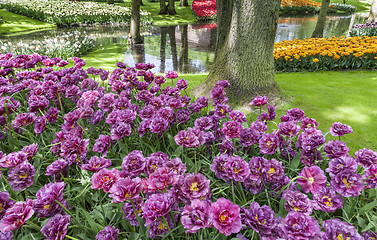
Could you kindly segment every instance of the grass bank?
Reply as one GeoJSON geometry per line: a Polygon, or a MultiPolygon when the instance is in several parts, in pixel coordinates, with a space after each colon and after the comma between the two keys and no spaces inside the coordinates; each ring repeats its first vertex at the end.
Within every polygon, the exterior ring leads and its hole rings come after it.
{"type": "Polygon", "coordinates": [[[36,20],[20,15],[12,13],[9,12],[2,9],[0,9],[0,16],[2,16],[5,23],[3,23],[0,27],[0,35],[6,35],[23,34],[32,32],[56,27],[56,26],[52,24],[46,23],[36,20]]]}
{"type": "MultiPolygon", "coordinates": [[[[370,7],[370,4],[364,1],[354,0],[347,0],[346,3],[347,4],[354,5],[356,8],[358,12],[364,12],[369,11],[370,7]]],[[[342,3],[343,5],[343,0],[331,0],[331,3],[342,3]]],[[[314,0],[312,1],[318,2],[322,2],[322,0],[314,0]]]]}

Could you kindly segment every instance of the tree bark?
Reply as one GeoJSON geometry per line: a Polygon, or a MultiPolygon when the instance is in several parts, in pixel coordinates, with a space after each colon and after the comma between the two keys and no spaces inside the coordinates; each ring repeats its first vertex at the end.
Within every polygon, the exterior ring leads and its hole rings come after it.
{"type": "Polygon", "coordinates": [[[131,18],[130,29],[129,37],[131,45],[132,44],[138,44],[143,43],[143,38],[141,37],[140,30],[140,6],[141,0],[132,0],[131,18]]]}
{"type": "Polygon", "coordinates": [[[209,92],[216,82],[225,79],[229,81],[231,85],[227,90],[227,95],[230,101],[235,101],[239,104],[243,104],[251,101],[253,97],[260,95],[265,95],[271,97],[279,97],[281,91],[274,78],[274,71],[275,71],[273,54],[275,37],[277,28],[280,0],[218,0],[218,25],[217,50],[214,64],[212,69],[204,83],[194,89],[192,93],[196,96],[209,96],[209,92]]]}
{"type": "Polygon", "coordinates": [[[175,8],[175,0],[169,0],[168,3],[167,10],[169,15],[175,15],[177,14],[175,8]]]}
{"type": "Polygon", "coordinates": [[[135,64],[140,63],[145,63],[145,49],[144,44],[135,44],[130,46],[131,53],[133,57],[135,64]]]}
{"type": "Polygon", "coordinates": [[[321,38],[323,37],[324,29],[325,24],[327,15],[328,7],[329,9],[330,0],[322,0],[322,4],[320,10],[316,27],[312,35],[312,38],[321,38]]]}
{"type": "Polygon", "coordinates": [[[179,4],[180,7],[189,6],[188,1],[189,0],[180,0],[180,6],[179,4]]]}
{"type": "Polygon", "coordinates": [[[167,32],[166,27],[161,27],[161,37],[160,54],[160,71],[161,73],[165,73],[166,61],[166,38],[167,32]]]}
{"type": "Polygon", "coordinates": [[[165,3],[165,0],[160,0],[160,10],[159,15],[161,15],[168,14],[167,9],[167,7],[165,3]]]}
{"type": "Polygon", "coordinates": [[[188,25],[182,25],[184,26],[180,26],[181,40],[181,49],[179,59],[179,71],[182,73],[188,73],[189,69],[188,52],[188,25]]]}

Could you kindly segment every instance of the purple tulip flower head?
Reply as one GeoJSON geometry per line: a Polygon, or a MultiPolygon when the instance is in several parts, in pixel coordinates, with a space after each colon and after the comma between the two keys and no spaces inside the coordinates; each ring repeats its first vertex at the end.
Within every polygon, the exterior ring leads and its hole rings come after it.
{"type": "Polygon", "coordinates": [[[364,238],[359,234],[357,232],[354,226],[349,223],[347,223],[335,218],[336,219],[331,219],[323,221],[323,228],[325,229],[325,233],[324,234],[323,239],[328,240],[337,239],[341,239],[348,240],[346,239],[359,240],[364,240],[364,238]]]}
{"type": "Polygon", "coordinates": [[[343,207],[343,201],[341,196],[337,195],[333,189],[329,187],[324,187],[313,193],[313,199],[312,203],[315,210],[321,210],[325,212],[333,212],[343,207]]]}
{"type": "Polygon", "coordinates": [[[321,229],[317,220],[314,218],[306,214],[303,214],[298,212],[292,211],[293,212],[289,212],[285,219],[282,222],[282,227],[284,232],[288,238],[289,239],[320,239],[321,233],[321,229]]]}
{"type": "Polygon", "coordinates": [[[64,178],[68,171],[68,163],[66,160],[62,159],[58,159],[53,162],[53,163],[48,166],[47,166],[45,174],[47,176],[52,176],[52,177],[54,181],[60,181],[62,176],[64,178]]]}
{"type": "Polygon", "coordinates": [[[36,143],[28,145],[24,147],[23,147],[21,151],[22,151],[27,154],[27,158],[29,162],[36,153],[37,153],[38,149],[38,144],[36,143]]]}
{"type": "Polygon", "coordinates": [[[325,171],[329,173],[330,177],[332,178],[336,175],[344,170],[349,170],[355,172],[356,172],[358,165],[356,161],[352,156],[346,155],[341,157],[332,159],[329,163],[329,166],[325,171]]]}
{"type": "Polygon", "coordinates": [[[331,179],[330,184],[336,192],[345,197],[356,197],[360,195],[361,195],[361,191],[363,190],[364,186],[361,175],[350,170],[344,170],[336,175],[331,179]]]}
{"type": "Polygon", "coordinates": [[[186,198],[191,200],[198,199],[202,199],[202,200],[206,198],[206,196],[210,194],[210,186],[209,188],[210,181],[203,174],[199,173],[195,174],[196,173],[189,173],[180,180],[179,184],[182,196],[186,198]]]}
{"type": "Polygon", "coordinates": [[[178,145],[184,147],[190,148],[191,147],[200,147],[203,143],[204,145],[204,136],[203,138],[204,132],[198,129],[196,129],[188,128],[187,130],[183,130],[179,131],[177,135],[174,138],[177,144],[178,145]]]}
{"type": "Polygon", "coordinates": [[[297,179],[298,185],[299,183],[302,187],[304,192],[307,193],[311,190],[312,193],[325,186],[326,186],[327,179],[322,170],[317,166],[314,166],[310,167],[304,167],[300,175],[299,176],[305,177],[297,179]]]}
{"type": "Polygon", "coordinates": [[[287,115],[295,121],[300,121],[304,119],[305,118],[305,114],[304,111],[298,108],[293,108],[291,109],[290,109],[286,111],[287,115]]]}
{"type": "Polygon", "coordinates": [[[102,169],[110,167],[111,165],[112,164],[110,159],[107,159],[103,157],[94,156],[90,158],[88,163],[84,164],[83,163],[80,167],[85,170],[86,170],[93,172],[97,172],[101,170],[102,169]]]}
{"type": "Polygon", "coordinates": [[[250,105],[255,106],[262,106],[268,103],[268,98],[265,96],[258,96],[254,98],[250,103],[250,105]]]}
{"type": "Polygon", "coordinates": [[[103,189],[104,192],[108,193],[113,185],[117,182],[120,177],[120,173],[119,170],[115,169],[109,170],[105,168],[103,169],[102,169],[98,172],[94,173],[91,180],[92,186],[91,188],[94,189],[103,189]]]}
{"type": "Polygon", "coordinates": [[[167,193],[163,194],[157,193],[159,194],[154,194],[149,197],[146,201],[142,208],[143,216],[143,217],[146,221],[145,225],[148,226],[153,222],[160,218],[161,218],[170,212],[174,203],[174,200],[171,195],[167,193]]]}
{"type": "Polygon", "coordinates": [[[262,163],[262,174],[263,180],[267,183],[276,183],[280,181],[284,176],[284,168],[282,164],[282,162],[278,161],[275,159],[270,159],[272,160],[264,161],[262,163]]]}
{"type": "Polygon", "coordinates": [[[215,174],[217,178],[222,179],[226,181],[229,180],[228,174],[225,168],[225,165],[228,160],[229,160],[229,156],[225,155],[219,155],[221,156],[216,156],[214,157],[213,162],[210,166],[210,168],[215,174]]]}
{"type": "Polygon", "coordinates": [[[183,210],[181,218],[181,222],[185,229],[187,229],[185,233],[193,233],[197,232],[201,229],[202,229],[206,228],[210,226],[209,221],[209,213],[210,206],[208,202],[197,199],[191,202],[191,205],[186,205],[183,210]]]}
{"type": "Polygon", "coordinates": [[[368,230],[368,231],[363,232],[362,235],[364,239],[365,240],[376,240],[377,238],[377,234],[376,232],[372,232],[368,230]]]}
{"type": "Polygon", "coordinates": [[[242,228],[240,212],[240,208],[238,205],[234,204],[229,200],[224,198],[219,198],[216,202],[211,204],[211,207],[209,211],[210,221],[216,229],[218,229],[220,233],[224,234],[224,235],[228,236],[233,233],[238,233],[242,228]]]}
{"type": "Polygon", "coordinates": [[[352,133],[353,131],[353,130],[349,125],[343,124],[339,122],[336,122],[331,125],[333,126],[329,128],[330,132],[332,136],[344,136],[346,134],[352,133]]]}
{"type": "Polygon", "coordinates": [[[24,161],[13,168],[9,170],[8,175],[8,179],[7,179],[14,191],[20,191],[24,189],[33,185],[34,181],[35,171],[36,173],[34,166],[29,163],[28,161],[24,161]]]}
{"type": "Polygon", "coordinates": [[[309,215],[311,215],[313,208],[311,201],[308,197],[307,195],[297,191],[291,191],[289,190],[284,192],[283,197],[286,201],[284,205],[285,209],[289,212],[293,212],[292,211],[301,213],[309,215]]]}
{"type": "Polygon", "coordinates": [[[361,149],[355,153],[356,161],[360,164],[364,166],[365,168],[368,167],[373,164],[377,163],[377,152],[373,151],[369,149],[363,148],[365,149],[361,149]]]}
{"type": "Polygon", "coordinates": [[[146,166],[146,161],[144,157],[142,152],[138,150],[134,150],[127,155],[123,158],[122,169],[122,173],[126,176],[135,177],[140,175],[144,170],[146,166]]]}
{"type": "Polygon", "coordinates": [[[350,149],[348,148],[346,143],[338,140],[331,140],[326,144],[324,146],[324,148],[323,148],[326,153],[326,156],[330,158],[330,159],[337,158],[347,155],[350,149]]]}
{"type": "Polygon", "coordinates": [[[123,202],[129,199],[132,199],[138,197],[143,188],[142,180],[138,177],[132,179],[128,178],[122,178],[118,179],[116,183],[111,187],[109,197],[111,197],[113,203],[118,203],[123,202]]]}
{"type": "Polygon", "coordinates": [[[154,192],[158,190],[162,190],[167,188],[170,185],[174,185],[178,182],[179,178],[179,177],[175,171],[167,167],[158,167],[149,177],[145,182],[147,186],[146,187],[145,191],[150,192],[154,192]]]}
{"type": "Polygon", "coordinates": [[[293,121],[289,121],[287,122],[283,122],[278,124],[279,133],[285,136],[292,137],[293,137],[299,134],[300,128],[300,126],[296,124],[297,123],[293,121]]]}
{"type": "Polygon", "coordinates": [[[267,235],[271,234],[272,229],[274,229],[277,225],[277,223],[274,212],[269,206],[265,205],[261,207],[257,202],[252,202],[249,209],[247,208],[242,208],[241,211],[243,213],[242,218],[242,222],[248,227],[250,227],[260,234],[263,235],[267,235]]]}
{"type": "Polygon", "coordinates": [[[14,205],[15,201],[9,199],[9,193],[4,191],[5,192],[0,192],[0,220],[5,214],[5,213],[7,210],[8,209],[14,205]]]}
{"type": "Polygon", "coordinates": [[[248,163],[240,157],[238,156],[230,156],[228,160],[224,165],[224,167],[228,176],[227,177],[237,182],[243,182],[249,177],[250,171],[248,163]]]}
{"type": "Polygon", "coordinates": [[[236,121],[228,121],[223,124],[223,128],[222,130],[228,140],[229,139],[237,138],[239,137],[241,132],[243,128],[241,123],[236,121]]]}
{"type": "Polygon", "coordinates": [[[259,146],[261,154],[263,154],[268,155],[273,154],[276,152],[279,145],[279,138],[274,134],[267,133],[263,135],[259,141],[259,146]]]}
{"type": "Polygon", "coordinates": [[[118,239],[119,229],[117,229],[114,227],[110,225],[108,226],[107,226],[96,235],[96,240],[116,240],[118,239]]]}
{"type": "Polygon", "coordinates": [[[5,216],[1,219],[0,226],[0,231],[2,232],[6,232],[15,230],[21,228],[26,221],[30,218],[31,218],[34,213],[33,206],[33,201],[27,198],[25,202],[17,202],[11,207],[6,211],[5,216]]]}
{"type": "Polygon", "coordinates": [[[67,233],[67,229],[69,224],[70,224],[70,220],[71,216],[69,215],[65,215],[57,214],[49,219],[45,225],[41,228],[41,233],[45,236],[47,240],[63,240],[65,237],[67,233]]]}
{"type": "Polygon", "coordinates": [[[63,191],[65,186],[65,182],[59,182],[55,183],[51,183],[47,184],[37,191],[36,198],[33,202],[33,206],[34,210],[38,213],[37,217],[48,217],[63,212],[63,208],[55,201],[59,201],[64,207],[68,208],[67,202],[66,201],[63,197],[63,191]]]}

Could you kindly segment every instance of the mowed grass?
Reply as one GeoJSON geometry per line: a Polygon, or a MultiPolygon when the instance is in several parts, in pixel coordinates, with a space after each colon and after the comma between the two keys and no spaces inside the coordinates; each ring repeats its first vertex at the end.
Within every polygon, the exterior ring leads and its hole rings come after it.
{"type": "MultiPolygon", "coordinates": [[[[153,25],[158,26],[166,26],[182,24],[187,24],[192,23],[197,21],[193,14],[192,13],[191,7],[192,3],[192,0],[188,0],[189,6],[185,7],[180,7],[178,1],[175,2],[175,7],[177,14],[175,15],[160,15],[158,14],[160,9],[159,4],[161,3],[157,2],[150,2],[147,0],[143,0],[143,6],[141,6],[141,9],[150,12],[153,20],[153,25]]],[[[131,0],[124,0],[124,3],[119,3],[119,5],[123,5],[130,6],[131,2],[131,0]]]]}
{"type": "MultiPolygon", "coordinates": [[[[347,4],[354,5],[356,8],[358,12],[362,12],[369,11],[370,7],[370,5],[369,3],[357,0],[347,0],[346,3],[347,4]]],[[[331,0],[331,3],[344,3],[343,0],[331,0]]],[[[316,2],[322,2],[322,0],[313,0],[316,2]]]]}
{"type": "Polygon", "coordinates": [[[2,9],[0,9],[0,16],[2,16],[5,23],[1,24],[0,27],[0,35],[7,35],[20,33],[25,34],[23,33],[30,32],[40,30],[53,28],[57,26],[52,24],[46,23],[36,20],[20,15],[12,13],[9,12],[2,9]]]}

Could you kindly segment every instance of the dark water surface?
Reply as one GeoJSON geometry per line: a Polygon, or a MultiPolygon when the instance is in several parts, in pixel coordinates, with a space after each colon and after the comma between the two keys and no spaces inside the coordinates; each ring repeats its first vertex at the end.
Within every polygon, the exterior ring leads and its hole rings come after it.
{"type": "MultiPolygon", "coordinates": [[[[166,72],[172,70],[184,73],[198,73],[207,72],[214,60],[214,51],[216,43],[216,35],[217,27],[216,22],[211,22],[192,25],[184,25],[165,27],[148,27],[143,29],[144,40],[144,44],[131,47],[127,44],[128,27],[115,27],[107,26],[63,28],[17,36],[7,37],[0,40],[12,42],[39,40],[68,32],[78,31],[86,33],[95,37],[98,48],[105,50],[117,45],[119,50],[119,45],[124,55],[123,59],[126,64],[131,65],[140,62],[146,62],[156,64],[155,72],[166,72]]],[[[314,30],[317,21],[317,17],[296,17],[292,18],[280,18],[275,42],[286,40],[309,38],[314,30]]],[[[352,26],[365,21],[364,19],[357,15],[351,15],[347,16],[328,16],[324,33],[325,37],[340,36],[346,36],[352,26]]]]}

